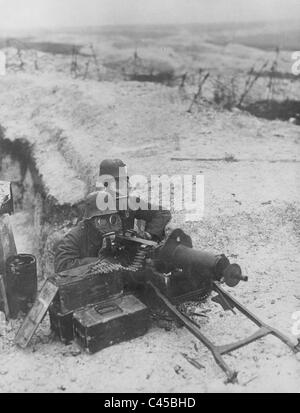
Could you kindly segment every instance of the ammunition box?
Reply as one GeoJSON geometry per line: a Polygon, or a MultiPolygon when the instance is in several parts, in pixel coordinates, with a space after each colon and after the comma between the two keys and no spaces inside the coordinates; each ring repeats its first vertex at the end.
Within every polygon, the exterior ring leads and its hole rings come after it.
{"type": "Polygon", "coordinates": [[[149,312],[146,306],[140,302],[137,298],[131,295],[126,295],[119,298],[102,303],[83,310],[76,311],[73,316],[74,334],[75,339],[78,344],[89,353],[94,353],[111,345],[136,338],[145,334],[149,327],[150,321],[149,312]]]}
{"type": "Polygon", "coordinates": [[[53,308],[55,308],[56,313],[63,315],[91,304],[95,304],[108,299],[108,298],[121,295],[123,291],[122,271],[116,271],[106,274],[101,274],[97,273],[88,275],[83,274],[75,277],[71,270],[68,275],[66,272],[62,278],[59,274],[55,276],[54,281],[58,288],[57,294],[53,302],[53,308]]]}
{"type": "Polygon", "coordinates": [[[51,329],[56,335],[63,343],[67,344],[72,341],[74,337],[73,330],[73,312],[70,312],[66,314],[61,314],[56,312],[55,308],[51,305],[49,309],[49,313],[50,323],[51,329]]]}
{"type": "Polygon", "coordinates": [[[39,293],[36,300],[17,333],[15,339],[15,343],[19,345],[22,348],[26,348],[39,325],[43,319],[57,292],[57,286],[55,285],[49,280],[50,279],[46,280],[39,293]]]}

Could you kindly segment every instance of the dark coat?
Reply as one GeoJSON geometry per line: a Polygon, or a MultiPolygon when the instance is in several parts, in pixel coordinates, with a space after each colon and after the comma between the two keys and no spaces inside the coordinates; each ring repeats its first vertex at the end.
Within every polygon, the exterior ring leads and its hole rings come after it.
{"type": "MultiPolygon", "coordinates": [[[[87,220],[80,223],[69,232],[59,243],[56,248],[54,264],[56,273],[97,261],[99,251],[102,246],[103,239],[101,235],[87,220]]],[[[134,219],[143,220],[146,222],[145,231],[151,234],[153,239],[159,240],[163,239],[165,227],[171,218],[170,212],[166,210],[139,210],[137,211],[121,212],[123,229],[134,229],[134,219]]]]}

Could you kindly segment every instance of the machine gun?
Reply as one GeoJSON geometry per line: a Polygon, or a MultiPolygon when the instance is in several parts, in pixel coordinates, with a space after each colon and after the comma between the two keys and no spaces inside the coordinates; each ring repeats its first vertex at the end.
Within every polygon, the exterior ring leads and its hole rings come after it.
{"type": "Polygon", "coordinates": [[[196,288],[204,285],[211,287],[214,281],[223,282],[230,287],[234,287],[241,281],[248,281],[248,277],[242,275],[241,267],[237,264],[231,264],[229,260],[224,254],[218,255],[207,252],[194,250],[191,238],[180,229],[175,229],[164,242],[159,243],[138,237],[134,231],[126,231],[124,235],[116,235],[115,239],[111,247],[114,251],[116,257],[123,261],[122,254],[126,253],[128,261],[127,266],[128,271],[141,272],[141,275],[146,275],[146,281],[152,281],[163,289],[163,283],[167,288],[164,289],[167,295],[175,297],[180,296],[184,293],[195,293],[196,288]]]}
{"type": "Polygon", "coordinates": [[[233,288],[241,281],[248,281],[248,277],[243,275],[240,266],[234,263],[232,265],[225,255],[215,255],[209,252],[197,251],[193,247],[191,238],[180,229],[176,229],[170,235],[162,244],[140,238],[132,231],[128,231],[123,235],[116,235],[113,247],[120,259],[125,252],[131,263],[125,266],[129,272],[135,274],[135,280],[140,283],[144,282],[154,293],[164,307],[182,324],[210,350],[215,360],[227,375],[228,382],[237,382],[237,371],[232,370],[226,363],[222,356],[270,334],[276,337],[289,346],[295,353],[300,351],[300,339],[295,344],[285,335],[262,321],[221,287],[222,283],[233,288]],[[180,309],[179,304],[192,300],[202,300],[208,297],[213,291],[217,294],[213,301],[219,302],[225,310],[230,310],[235,314],[234,308],[239,311],[260,328],[248,337],[226,345],[216,345],[204,335],[197,324],[180,309]]]}

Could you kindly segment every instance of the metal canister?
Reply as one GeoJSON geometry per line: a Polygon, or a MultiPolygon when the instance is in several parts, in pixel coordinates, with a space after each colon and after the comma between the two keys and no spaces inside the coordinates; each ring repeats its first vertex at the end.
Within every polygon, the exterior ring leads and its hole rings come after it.
{"type": "Polygon", "coordinates": [[[37,292],[37,268],[35,256],[28,254],[17,254],[19,255],[10,256],[6,262],[6,285],[9,310],[11,318],[16,318],[20,311],[27,313],[35,300],[37,292]]]}

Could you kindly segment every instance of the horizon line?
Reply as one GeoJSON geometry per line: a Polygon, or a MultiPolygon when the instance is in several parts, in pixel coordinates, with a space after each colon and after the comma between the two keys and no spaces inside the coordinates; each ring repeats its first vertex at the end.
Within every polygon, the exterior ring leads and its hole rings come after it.
{"type": "Polygon", "coordinates": [[[91,29],[111,28],[118,27],[140,27],[179,26],[183,27],[188,26],[196,26],[202,25],[202,26],[225,25],[236,25],[253,24],[251,25],[260,24],[270,24],[286,22],[293,22],[298,23],[299,19],[295,18],[290,18],[286,19],[282,18],[277,18],[279,19],[265,20],[265,19],[233,21],[207,21],[184,23],[181,22],[175,23],[117,23],[119,24],[111,23],[94,25],[90,25],[62,26],[46,26],[24,27],[15,28],[11,27],[0,27],[0,33],[4,31],[37,31],[41,30],[45,31],[62,30],[68,30],[91,29]]]}

